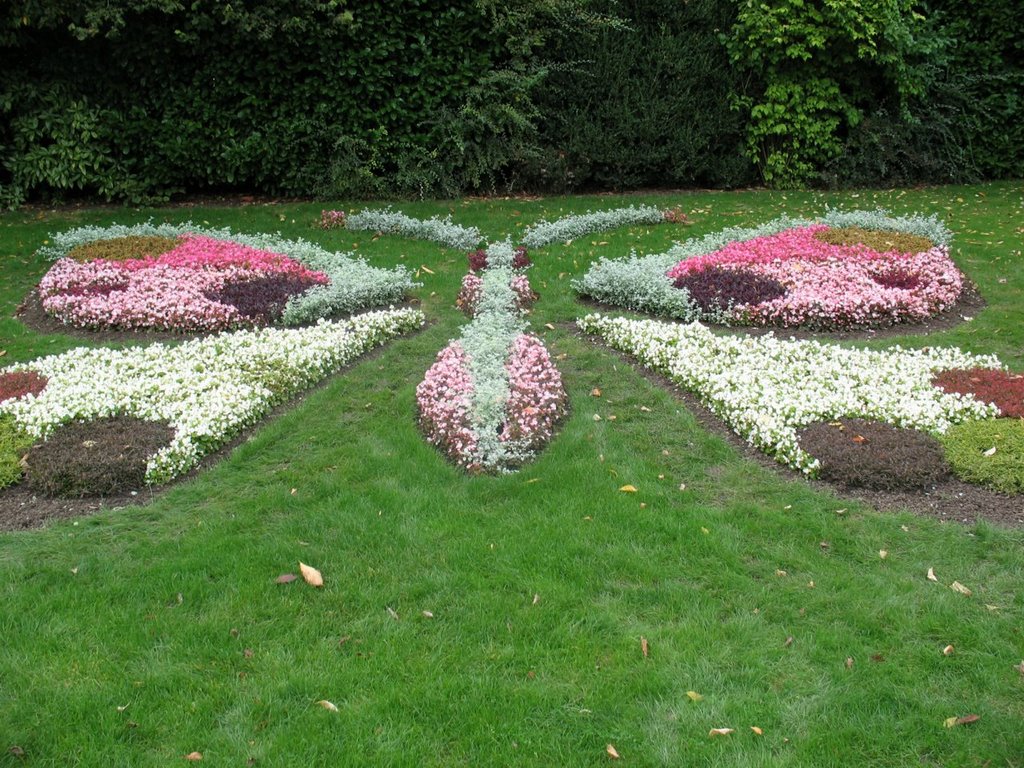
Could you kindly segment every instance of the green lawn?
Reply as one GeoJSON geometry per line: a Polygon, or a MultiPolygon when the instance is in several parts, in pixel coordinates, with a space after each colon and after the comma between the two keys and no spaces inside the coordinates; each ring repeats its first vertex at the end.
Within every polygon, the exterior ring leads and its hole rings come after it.
{"type": "Polygon", "coordinates": [[[498,238],[540,218],[633,203],[683,207],[694,225],[623,229],[533,252],[532,284],[541,296],[530,319],[559,360],[574,411],[547,452],[517,475],[467,478],[423,441],[415,423],[414,389],[440,349],[466,321],[452,306],[466,265],[464,254],[422,242],[312,226],[324,205],[311,203],[230,207],[17,212],[0,215],[0,364],[27,360],[84,343],[71,337],[37,335],[10,317],[48,266],[32,254],[49,232],[85,223],[192,220],[242,231],[276,231],[362,254],[373,265],[421,267],[418,297],[432,325],[328,382],[194,479],[174,485],[147,506],[112,510],[38,531],[0,534],[0,766],[168,766],[198,750],[205,765],[868,766],[1024,766],[1024,617],[1024,532],[980,524],[970,528],[902,514],[878,512],[761,467],[701,428],[682,404],[610,353],[575,336],[566,325],[582,312],[568,285],[596,256],[662,250],[674,239],[835,205],[940,214],[957,236],[953,256],[986,297],[989,306],[971,321],[939,335],[870,341],[870,346],[954,344],[976,353],[995,353],[1014,370],[1024,372],[1024,185],[1009,184],[841,194],[744,192],[402,204],[411,216],[445,215],[498,238]],[[324,589],[274,582],[301,560],[323,571],[324,589]],[[947,729],[945,719],[970,714],[981,720],[947,729]],[[970,598],[947,588],[955,579],[974,591],[970,598]],[[710,728],[735,728],[731,736],[708,738],[710,728]]]}

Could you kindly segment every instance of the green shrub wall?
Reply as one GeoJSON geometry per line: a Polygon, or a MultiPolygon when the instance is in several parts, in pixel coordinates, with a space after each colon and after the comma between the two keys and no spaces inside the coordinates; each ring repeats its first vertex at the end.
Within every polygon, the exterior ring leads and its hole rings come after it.
{"type": "Polygon", "coordinates": [[[457,195],[467,192],[735,185],[763,181],[776,186],[899,184],[1024,176],[1024,49],[1015,0],[866,0],[854,4],[825,0],[472,0],[242,0],[226,3],[207,0],[13,0],[0,6],[0,205],[75,195],[139,202],[210,190],[346,197],[457,195]]]}

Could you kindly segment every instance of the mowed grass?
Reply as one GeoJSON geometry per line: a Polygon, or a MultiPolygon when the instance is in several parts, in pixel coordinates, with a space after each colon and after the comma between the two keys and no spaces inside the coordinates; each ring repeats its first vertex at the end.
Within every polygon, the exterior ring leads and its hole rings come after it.
{"type": "Polygon", "coordinates": [[[937,336],[870,341],[871,346],[945,344],[998,354],[1013,370],[1024,370],[1023,187],[1002,185],[825,195],[752,192],[402,204],[412,216],[446,215],[497,238],[539,218],[639,202],[684,208],[694,225],[625,229],[535,251],[531,280],[541,297],[530,320],[558,357],[573,412],[548,451],[517,475],[467,478],[423,441],[415,423],[414,389],[436,354],[466,321],[453,307],[465,255],[430,244],[358,232],[314,230],[321,204],[17,213],[0,216],[0,346],[5,364],[78,346],[81,340],[34,334],[9,316],[48,266],[31,255],[49,231],[89,222],[184,219],[313,239],[329,247],[356,250],[375,265],[405,264],[420,271],[418,298],[433,323],[420,335],[395,341],[267,423],[210,470],[172,487],[147,506],[112,510],[38,531],[0,534],[0,765],[168,766],[201,751],[204,765],[597,766],[1024,766],[1024,634],[1024,537],[1020,530],[946,524],[901,513],[882,514],[760,467],[700,427],[682,403],[612,354],[574,335],[567,324],[582,312],[568,285],[596,256],[662,250],[674,239],[836,205],[939,213],[958,235],[954,255],[990,304],[972,320],[937,336]],[[299,560],[322,570],[325,586],[274,583],[281,573],[298,573],[299,560]],[[945,728],[946,718],[978,714],[976,723],[945,728]],[[970,598],[948,588],[955,579],[973,590],[970,598]],[[725,726],[736,733],[711,739],[708,730],[725,726]]]}

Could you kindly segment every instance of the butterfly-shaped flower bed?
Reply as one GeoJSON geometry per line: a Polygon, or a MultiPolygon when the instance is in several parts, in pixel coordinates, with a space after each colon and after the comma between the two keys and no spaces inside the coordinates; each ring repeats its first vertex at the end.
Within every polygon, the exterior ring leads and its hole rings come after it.
{"type": "Polygon", "coordinates": [[[960,297],[966,280],[949,255],[950,232],[934,218],[912,217],[893,218],[882,212],[830,212],[817,221],[781,218],[755,229],[731,229],[678,245],[666,254],[611,261],[602,259],[575,285],[581,294],[604,303],[687,320],[711,321],[724,324],[834,330],[877,328],[923,321],[954,306],[960,297]]]}
{"type": "Polygon", "coordinates": [[[58,260],[39,283],[38,292],[44,311],[69,326],[91,329],[147,330],[206,332],[279,324],[292,325],[312,322],[319,318],[400,301],[412,284],[404,270],[376,270],[357,260],[325,251],[310,243],[263,236],[240,236],[225,230],[204,230],[198,227],[143,224],[131,227],[85,228],[54,236],[54,243],[40,250],[58,260]]]}

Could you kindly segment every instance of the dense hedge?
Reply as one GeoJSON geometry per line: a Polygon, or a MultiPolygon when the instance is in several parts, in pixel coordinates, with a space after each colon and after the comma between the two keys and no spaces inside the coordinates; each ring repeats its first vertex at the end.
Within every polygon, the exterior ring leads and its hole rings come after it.
{"type": "Polygon", "coordinates": [[[0,204],[78,194],[137,201],[186,192],[233,190],[321,196],[452,195],[475,190],[626,188],[645,186],[728,186],[763,179],[776,186],[875,184],[1024,176],[1024,53],[1015,0],[866,0],[854,4],[824,0],[514,0],[237,0],[233,2],[161,0],[14,0],[0,7],[0,204]]]}

